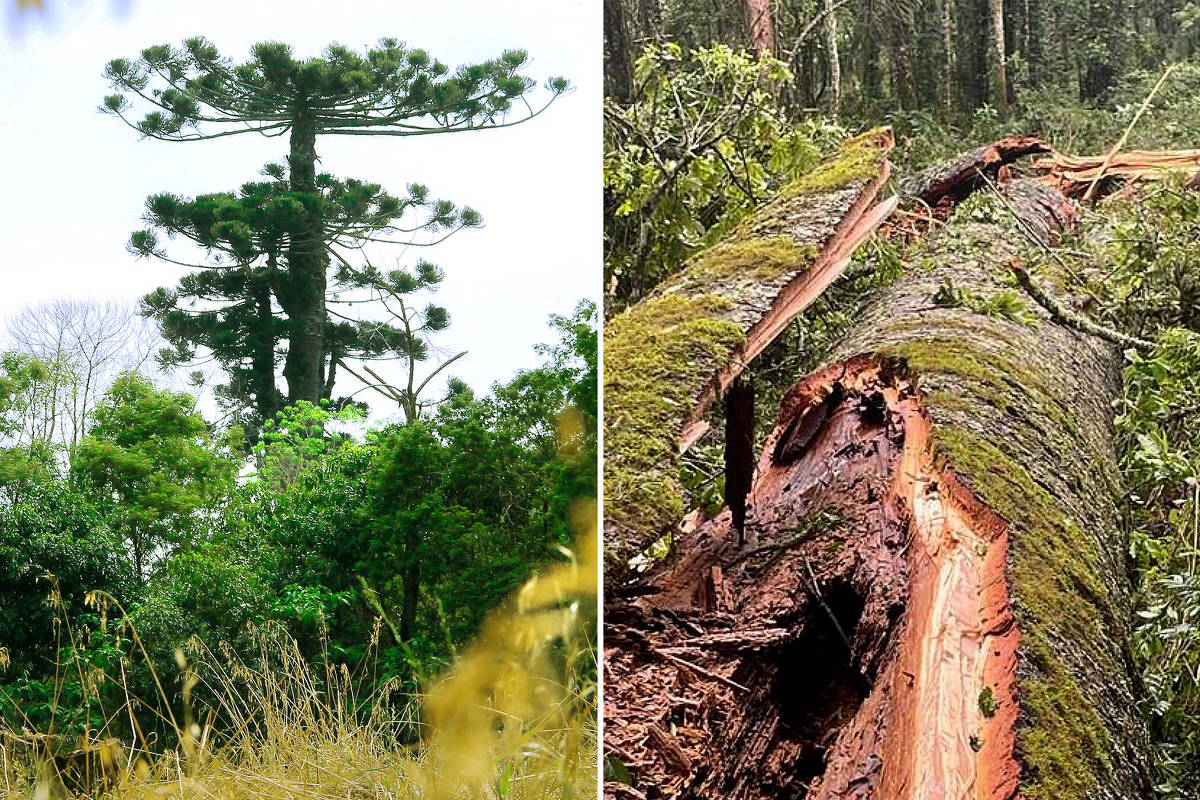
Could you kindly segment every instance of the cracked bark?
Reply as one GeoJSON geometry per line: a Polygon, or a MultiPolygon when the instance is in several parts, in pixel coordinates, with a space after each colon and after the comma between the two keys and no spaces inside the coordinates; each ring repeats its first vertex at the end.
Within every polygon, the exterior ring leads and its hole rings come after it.
{"type": "MultiPolygon", "coordinates": [[[[926,269],[912,268],[873,302],[827,366],[800,381],[783,401],[776,428],[764,446],[747,504],[744,546],[740,546],[728,511],[690,527],[675,557],[650,576],[638,599],[609,598],[605,613],[605,732],[608,757],[624,762],[639,793],[659,798],[948,798],[1113,800],[1149,796],[1146,734],[1135,710],[1129,639],[1130,597],[1117,509],[1121,489],[1111,438],[1109,404],[1119,386],[1120,355],[1114,346],[1058,324],[1041,310],[1033,326],[931,302],[943,279],[985,295],[1005,288],[1002,276],[1021,239],[999,223],[956,220],[923,242],[926,269]],[[698,668],[683,668],[656,655],[668,654],[698,668]]],[[[1028,181],[1006,188],[1011,206],[1035,231],[1050,232],[1071,220],[1071,205],[1061,194],[1028,181]]],[[[629,787],[609,782],[606,796],[624,797],[629,787]]]]}

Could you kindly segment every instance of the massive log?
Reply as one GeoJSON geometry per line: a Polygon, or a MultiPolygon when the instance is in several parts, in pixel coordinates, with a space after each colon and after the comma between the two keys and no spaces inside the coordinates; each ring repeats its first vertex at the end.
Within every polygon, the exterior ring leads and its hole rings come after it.
{"type": "Polygon", "coordinates": [[[610,583],[627,574],[630,558],[675,529],[683,514],[683,495],[678,476],[678,456],[707,430],[705,415],[746,366],[844,270],[852,253],[894,208],[895,198],[876,203],[877,194],[891,172],[887,157],[893,145],[891,130],[881,128],[849,141],[837,156],[782,191],[776,199],[742,223],[731,237],[695,257],[654,293],[605,325],[605,577],[610,583]]]}
{"type": "Polygon", "coordinates": [[[696,526],[637,600],[610,599],[605,610],[605,755],[628,771],[632,783],[606,783],[607,796],[896,800],[1122,800],[1149,797],[1146,734],[1135,710],[1130,652],[1130,596],[1117,503],[1122,491],[1110,430],[1110,402],[1119,388],[1120,354],[1114,346],[1057,323],[1035,307],[1035,321],[983,314],[933,301],[946,282],[983,298],[1008,289],[1006,264],[1020,256],[1022,238],[1005,214],[1020,215],[1029,231],[1051,232],[1071,219],[1071,202],[1047,187],[1023,180],[1007,187],[1008,205],[977,219],[954,219],[926,239],[911,268],[874,301],[829,364],[801,381],[783,401],[776,427],[764,446],[746,512],[744,545],[726,513],[696,526]]]}

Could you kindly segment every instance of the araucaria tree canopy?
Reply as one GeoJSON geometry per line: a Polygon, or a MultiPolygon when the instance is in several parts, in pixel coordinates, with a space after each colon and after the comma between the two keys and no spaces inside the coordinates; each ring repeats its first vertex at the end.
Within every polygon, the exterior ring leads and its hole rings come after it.
{"type": "MultiPolygon", "coordinates": [[[[545,100],[536,108],[529,100],[535,82],[519,72],[528,57],[522,50],[507,51],[495,59],[452,69],[423,51],[386,38],[362,53],[334,44],[319,57],[298,59],[284,43],[266,42],[255,45],[247,62],[235,64],[201,36],[186,40],[181,49],[160,45],[144,49],[138,59],[113,59],[104,71],[114,90],[101,105],[146,137],[167,141],[195,141],[248,133],[290,137],[286,166],[268,166],[268,181],[248,184],[239,192],[186,199],[163,193],[149,198],[147,222],[167,235],[180,235],[209,250],[217,262],[186,278],[176,291],[161,290],[147,298],[146,311],[161,320],[176,361],[189,358],[195,347],[206,347],[232,374],[229,397],[246,405],[253,394],[256,414],[271,417],[282,402],[318,402],[331,396],[337,367],[346,358],[398,357],[412,365],[425,357],[424,342],[413,337],[448,325],[446,310],[431,305],[414,317],[402,296],[440,281],[440,272],[423,262],[414,269],[384,272],[365,261],[364,244],[404,240],[419,232],[433,235],[415,244],[431,245],[456,229],[480,224],[476,211],[429,199],[426,187],[409,185],[407,198],[389,196],[379,185],[317,174],[317,139],[323,135],[415,136],[512,126],[536,117],[569,88],[565,78],[549,78],[545,100]],[[363,288],[402,307],[398,326],[363,321],[329,308],[341,291],[363,288]],[[274,388],[274,367],[281,354],[287,395],[274,388]],[[408,212],[427,214],[413,223],[406,220],[408,212]],[[277,304],[285,319],[273,316],[277,304]]],[[[166,257],[152,230],[135,234],[130,244],[136,254],[166,257]]],[[[406,412],[417,407],[411,379],[399,392],[406,412]]]]}

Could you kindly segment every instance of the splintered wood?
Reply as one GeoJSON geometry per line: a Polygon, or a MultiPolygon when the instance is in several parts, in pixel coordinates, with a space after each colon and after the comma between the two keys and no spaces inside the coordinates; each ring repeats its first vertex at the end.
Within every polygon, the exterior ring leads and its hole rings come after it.
{"type": "Polygon", "coordinates": [[[1011,726],[1016,710],[1011,669],[1016,639],[1004,583],[1006,526],[933,462],[927,426],[913,384],[864,358],[824,370],[794,389],[764,450],[746,524],[747,543],[741,547],[727,511],[690,535],[679,563],[654,580],[660,593],[608,607],[606,641],[606,747],[660,797],[966,798],[977,784],[995,789],[984,797],[1010,798],[1017,785],[1011,726]],[[984,714],[977,699],[986,691],[1003,713],[984,714]],[[663,659],[664,653],[685,659],[694,669],[663,659]]]}
{"type": "Polygon", "coordinates": [[[1043,181],[1070,196],[1079,196],[1085,193],[1094,181],[1120,181],[1129,184],[1150,180],[1157,180],[1172,172],[1181,172],[1194,177],[1200,170],[1200,150],[1135,150],[1116,154],[1105,164],[1106,155],[1082,156],[1069,156],[1054,151],[1050,156],[1034,160],[1034,168],[1044,174],[1043,181]]]}
{"type": "Polygon", "coordinates": [[[683,512],[677,459],[708,430],[707,413],[752,361],[845,270],[852,254],[896,207],[896,198],[877,199],[890,173],[889,154],[894,144],[891,129],[879,129],[848,141],[836,156],[781,191],[778,197],[743,222],[730,237],[693,258],[655,292],[605,325],[605,577],[611,583],[628,574],[630,559],[674,531],[683,512]]]}
{"type": "Polygon", "coordinates": [[[606,797],[825,800],[1012,800],[1045,797],[1121,800],[1149,793],[1145,731],[1134,707],[1128,660],[1130,600],[1115,497],[1120,488],[1111,436],[1111,402],[1119,385],[1120,351],[1031,307],[1032,324],[931,302],[946,280],[984,297],[1007,289],[1009,264],[1027,235],[1048,242],[1073,219],[1073,203],[1055,188],[1006,174],[1012,160],[1045,145],[1024,139],[970,153],[922,183],[924,195],[943,207],[989,173],[1000,185],[1013,220],[956,218],[921,243],[920,263],[872,299],[829,365],[800,380],[783,401],[776,426],[762,447],[747,495],[711,520],[693,511],[679,528],[672,554],[638,579],[624,574],[606,592],[604,654],[606,797]]]}

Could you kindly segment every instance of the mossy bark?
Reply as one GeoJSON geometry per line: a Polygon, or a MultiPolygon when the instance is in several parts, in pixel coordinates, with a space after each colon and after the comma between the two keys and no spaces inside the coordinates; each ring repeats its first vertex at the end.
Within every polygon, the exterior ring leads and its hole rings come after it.
{"type": "MultiPolygon", "coordinates": [[[[1101,800],[1149,797],[1146,734],[1134,706],[1134,672],[1129,646],[1132,615],[1125,538],[1119,525],[1122,488],[1112,441],[1110,405],[1120,388],[1121,353],[1112,345],[1053,322],[1040,308],[1034,325],[960,309],[938,307],[931,300],[946,280],[984,297],[1012,289],[1005,261],[1020,257],[1025,235],[1004,208],[996,208],[996,222],[957,219],[926,242],[924,258],[933,269],[911,271],[874,302],[840,349],[842,358],[864,354],[899,361],[918,381],[932,425],[932,439],[942,459],[977,497],[1009,524],[1009,589],[1019,635],[1017,689],[1021,713],[1017,726],[1018,755],[1023,766],[1022,794],[1032,800],[1101,800]]],[[[1044,238],[1070,210],[1062,195],[1025,181],[1007,188],[1010,204],[1024,220],[1026,230],[1044,238]]]]}
{"type": "Polygon", "coordinates": [[[783,190],[776,199],[746,220],[730,238],[696,256],[645,300],[610,321],[605,328],[605,575],[610,582],[627,575],[629,559],[675,529],[685,511],[677,463],[686,426],[697,423],[741,370],[805,304],[792,296],[818,272],[829,272],[844,255],[838,249],[847,239],[865,236],[856,226],[866,217],[878,224],[869,212],[889,169],[887,158],[892,146],[892,133],[884,128],[853,139],[833,158],[783,190]]]}
{"type": "MultiPolygon", "coordinates": [[[[1110,403],[1120,386],[1121,355],[1114,346],[1058,324],[1030,302],[1027,315],[991,315],[935,302],[946,281],[983,299],[1012,290],[1007,262],[1026,256],[1025,235],[1047,240],[1072,214],[1062,194],[1020,181],[1006,188],[1006,203],[976,204],[928,236],[906,273],[874,299],[828,365],[802,381],[784,402],[776,430],[767,440],[748,503],[744,544],[727,512],[688,531],[678,553],[645,579],[639,598],[608,597],[605,610],[606,758],[629,771],[635,790],[662,797],[904,800],[938,797],[1043,800],[1129,800],[1150,796],[1146,731],[1136,709],[1130,652],[1131,602],[1119,508],[1123,491],[1112,444],[1110,403]]],[[[626,789],[613,783],[605,795],[619,798],[626,789]]]]}

